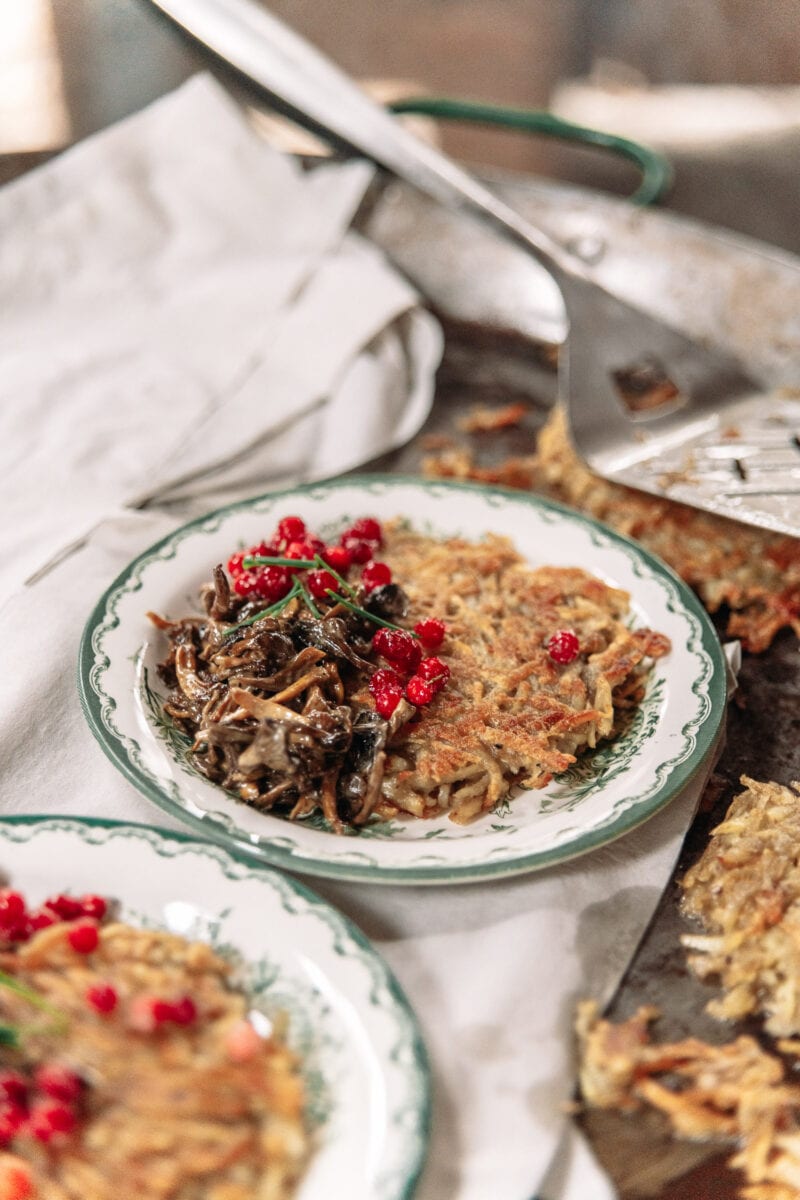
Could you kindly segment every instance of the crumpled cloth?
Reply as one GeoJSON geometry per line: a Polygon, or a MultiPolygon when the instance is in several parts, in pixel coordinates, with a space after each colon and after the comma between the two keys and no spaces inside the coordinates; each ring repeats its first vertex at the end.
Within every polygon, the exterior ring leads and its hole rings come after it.
{"type": "Polygon", "coordinates": [[[149,108],[89,139],[0,191],[0,470],[4,517],[0,597],[90,530],[104,515],[149,503],[186,514],[269,488],[341,472],[400,444],[414,434],[428,414],[442,348],[441,331],[412,288],[376,248],[349,228],[374,172],[367,163],[323,164],[309,171],[261,141],[220,86],[202,74],[149,108]]]}

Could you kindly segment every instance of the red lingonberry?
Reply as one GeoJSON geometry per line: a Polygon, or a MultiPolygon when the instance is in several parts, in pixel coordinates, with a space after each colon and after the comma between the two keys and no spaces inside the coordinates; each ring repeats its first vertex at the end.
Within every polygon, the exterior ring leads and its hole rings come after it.
{"type": "Polygon", "coordinates": [[[417,674],[431,684],[438,694],[449,680],[451,672],[449,666],[437,657],[429,657],[421,661],[417,669],[417,674]]]}
{"type": "Polygon", "coordinates": [[[33,910],[28,914],[28,927],[31,933],[51,926],[54,924],[59,923],[62,919],[59,914],[46,905],[40,908],[33,910]]]}
{"type": "Polygon", "coordinates": [[[376,519],[371,517],[365,517],[357,519],[346,533],[348,536],[381,545],[383,541],[382,527],[376,519]]]}
{"type": "Polygon", "coordinates": [[[34,1074],[34,1084],[37,1090],[51,1098],[67,1103],[73,1103],[81,1094],[83,1090],[83,1081],[76,1073],[63,1066],[56,1063],[44,1063],[37,1068],[34,1074]]]}
{"type": "MultiPolygon", "coordinates": [[[[12,1116],[10,1112],[0,1112],[0,1148],[5,1148],[11,1142],[18,1131],[19,1127],[16,1121],[12,1116]]],[[[2,1180],[0,1177],[0,1197],[2,1197],[2,1180]]]]}
{"type": "Polygon", "coordinates": [[[249,554],[249,551],[240,551],[235,553],[228,559],[227,566],[228,573],[234,581],[244,571],[243,562],[244,558],[249,554]]]}
{"type": "Polygon", "coordinates": [[[327,546],[319,553],[323,560],[332,568],[341,574],[345,573],[350,566],[352,561],[349,551],[343,546],[327,546]]]}
{"type": "Polygon", "coordinates": [[[6,927],[5,929],[0,930],[0,941],[19,943],[27,941],[31,935],[32,931],[28,918],[24,918],[15,925],[6,927]]]}
{"type": "Polygon", "coordinates": [[[255,597],[259,595],[259,573],[257,569],[244,570],[234,579],[233,586],[234,592],[239,596],[245,598],[255,597]]]}
{"type": "Polygon", "coordinates": [[[389,719],[397,707],[403,695],[402,684],[388,686],[374,696],[376,711],[385,719],[389,719]]]}
{"type": "Polygon", "coordinates": [[[557,631],[550,637],[547,643],[548,652],[552,660],[561,665],[567,665],[576,659],[580,652],[580,643],[574,631],[566,629],[557,631]]]}
{"type": "Polygon", "coordinates": [[[173,1021],[174,1017],[174,1004],[170,1001],[159,998],[155,998],[151,1000],[151,1010],[153,1019],[156,1025],[161,1025],[173,1021]]]}
{"type": "Polygon", "coordinates": [[[350,556],[351,562],[361,565],[366,563],[372,558],[373,552],[373,545],[365,540],[346,534],[340,539],[340,544],[347,551],[350,556]]]}
{"type": "Polygon", "coordinates": [[[432,683],[418,675],[413,675],[406,685],[405,694],[409,702],[417,706],[423,706],[429,704],[436,693],[436,689],[432,683]]]}
{"type": "Polygon", "coordinates": [[[64,1104],[56,1101],[47,1100],[36,1103],[31,1109],[26,1126],[27,1130],[33,1137],[42,1142],[49,1142],[54,1136],[71,1133],[75,1128],[77,1121],[75,1114],[71,1108],[64,1104]]]}
{"type": "Polygon", "coordinates": [[[67,939],[72,949],[81,954],[90,954],[96,949],[99,942],[99,933],[96,925],[87,921],[81,921],[70,928],[67,933],[67,939]]]}
{"type": "Polygon", "coordinates": [[[34,1195],[34,1185],[28,1166],[19,1158],[6,1156],[0,1166],[0,1200],[30,1200],[34,1195]]]}
{"type": "Polygon", "coordinates": [[[303,519],[297,516],[290,515],[282,519],[278,524],[276,530],[275,539],[286,544],[303,539],[306,534],[306,525],[303,519]]]}
{"type": "Polygon", "coordinates": [[[171,1020],[175,1023],[182,1026],[187,1026],[193,1024],[197,1018],[197,1008],[195,1002],[188,996],[184,996],[172,1005],[172,1009],[171,1020]]]}
{"type": "Polygon", "coordinates": [[[392,578],[392,574],[390,569],[386,563],[371,561],[364,566],[361,577],[361,582],[365,590],[369,592],[379,587],[385,586],[391,582],[392,578]]]}
{"type": "Polygon", "coordinates": [[[274,566],[268,566],[255,569],[256,581],[256,594],[259,598],[264,599],[272,603],[276,603],[287,595],[291,587],[290,569],[274,566]]]}
{"type": "Polygon", "coordinates": [[[85,993],[86,1002],[97,1012],[102,1015],[107,1015],[114,1011],[118,1003],[118,995],[114,987],[108,984],[99,983],[90,986],[85,993]]]}
{"type": "Polygon", "coordinates": [[[245,558],[266,557],[273,557],[277,556],[279,552],[279,548],[276,542],[269,543],[263,540],[258,543],[251,546],[245,553],[245,558]]]}
{"type": "MultiPolygon", "coordinates": [[[[291,559],[313,561],[317,552],[313,543],[307,540],[298,540],[290,542],[284,553],[284,557],[291,559]]],[[[295,568],[289,568],[291,571],[295,568]]]]}
{"type": "Polygon", "coordinates": [[[444,622],[436,618],[427,618],[416,623],[414,629],[427,650],[437,649],[443,641],[446,631],[446,626],[444,622]]]}
{"type": "Polygon", "coordinates": [[[0,930],[4,930],[18,926],[26,915],[25,899],[21,893],[8,889],[1,889],[0,894],[0,930]]]}
{"type": "Polygon", "coordinates": [[[334,576],[328,571],[320,569],[310,572],[307,578],[308,588],[314,598],[322,600],[330,599],[327,594],[329,590],[334,592],[338,592],[340,585],[334,576]]]}
{"type": "Polygon", "coordinates": [[[401,686],[402,682],[399,676],[394,670],[387,668],[382,668],[374,672],[370,680],[368,686],[372,695],[375,696],[387,688],[401,686]]]}
{"type": "Polygon", "coordinates": [[[100,921],[105,917],[108,907],[106,899],[100,895],[92,894],[83,895],[80,900],[82,916],[100,921]]]}
{"type": "Polygon", "coordinates": [[[0,1072],[0,1106],[25,1106],[27,1100],[28,1088],[28,1082],[24,1076],[16,1071],[8,1069],[0,1072]]]}
{"type": "Polygon", "coordinates": [[[396,669],[407,674],[414,673],[422,657],[422,651],[418,641],[407,631],[380,629],[373,639],[373,647],[396,669]]]}

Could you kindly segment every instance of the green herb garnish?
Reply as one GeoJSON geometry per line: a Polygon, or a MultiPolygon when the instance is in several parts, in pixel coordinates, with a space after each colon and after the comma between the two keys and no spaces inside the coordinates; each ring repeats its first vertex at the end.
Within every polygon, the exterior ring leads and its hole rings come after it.
{"type": "Polygon", "coordinates": [[[228,629],[223,636],[223,640],[226,640],[241,629],[248,627],[269,616],[278,615],[288,604],[291,600],[300,595],[301,591],[299,581],[295,580],[292,587],[285,597],[271,606],[249,617],[228,629]]]}
{"type": "Polygon", "coordinates": [[[283,557],[253,556],[249,556],[243,559],[242,566],[246,569],[250,569],[255,566],[274,566],[291,567],[299,569],[312,569],[317,565],[316,561],[300,559],[291,559],[283,557]]]}
{"type": "Polygon", "coordinates": [[[69,1023],[61,1012],[34,990],[7,973],[0,971],[0,986],[16,993],[33,1007],[45,1013],[50,1020],[44,1024],[35,1024],[23,1026],[0,1024],[0,1045],[18,1047],[26,1033],[64,1033],[69,1023]]]}

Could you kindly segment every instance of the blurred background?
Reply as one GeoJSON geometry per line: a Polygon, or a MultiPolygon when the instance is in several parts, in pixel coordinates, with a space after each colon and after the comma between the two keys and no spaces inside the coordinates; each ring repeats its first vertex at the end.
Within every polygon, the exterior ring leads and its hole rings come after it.
{"type": "MultiPolygon", "coordinates": [[[[668,152],[676,170],[667,206],[800,252],[800,2],[796,0],[381,0],[276,0],[269,6],[360,79],[385,81],[408,93],[451,96],[533,108],[549,108],[576,121],[633,137],[668,152]]],[[[0,0],[0,171],[3,177],[137,109],[178,84],[208,61],[143,0],[0,0]]],[[[604,154],[529,136],[460,125],[441,126],[441,141],[452,154],[490,171],[524,171],[627,194],[637,182],[633,168],[604,154]]]]}

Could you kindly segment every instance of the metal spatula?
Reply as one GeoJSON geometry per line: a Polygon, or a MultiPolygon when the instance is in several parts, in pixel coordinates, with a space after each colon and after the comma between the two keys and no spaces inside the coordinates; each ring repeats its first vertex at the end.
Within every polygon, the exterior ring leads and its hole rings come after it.
{"type": "Polygon", "coordinates": [[[228,63],[270,92],[300,120],[336,143],[350,146],[447,206],[477,214],[534,256],[552,273],[563,295],[569,322],[568,344],[560,359],[560,393],[566,405],[575,446],[593,469],[618,482],[800,537],[800,404],[774,402],[734,359],[698,343],[597,285],[584,265],[435,148],[417,139],[311,45],[252,0],[154,0],[157,6],[228,63]]]}

